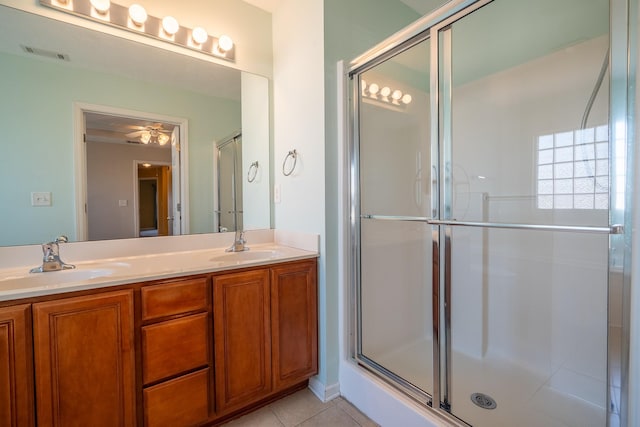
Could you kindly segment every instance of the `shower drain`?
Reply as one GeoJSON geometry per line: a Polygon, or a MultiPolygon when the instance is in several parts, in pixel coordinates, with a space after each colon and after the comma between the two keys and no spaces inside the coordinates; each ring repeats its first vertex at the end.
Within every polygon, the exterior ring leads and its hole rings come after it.
{"type": "Polygon", "coordinates": [[[471,396],[471,401],[476,405],[484,409],[495,409],[497,406],[496,401],[488,395],[481,393],[473,393],[471,396]]]}

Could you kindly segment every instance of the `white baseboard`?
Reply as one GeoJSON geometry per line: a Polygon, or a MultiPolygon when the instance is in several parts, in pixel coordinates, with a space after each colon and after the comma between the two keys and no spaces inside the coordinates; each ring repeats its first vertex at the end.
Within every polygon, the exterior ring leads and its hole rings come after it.
{"type": "Polygon", "coordinates": [[[316,376],[309,379],[309,388],[322,402],[327,402],[336,398],[340,396],[340,389],[339,382],[329,386],[325,386],[325,384],[318,380],[316,376]]]}

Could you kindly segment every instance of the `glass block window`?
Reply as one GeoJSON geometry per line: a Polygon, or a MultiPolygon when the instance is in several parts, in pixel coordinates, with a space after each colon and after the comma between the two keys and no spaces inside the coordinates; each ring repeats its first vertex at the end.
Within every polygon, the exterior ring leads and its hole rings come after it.
{"type": "Polygon", "coordinates": [[[608,209],[609,199],[609,156],[608,125],[602,125],[597,127],[539,136],[537,140],[537,208],[542,209],[608,209]]]}

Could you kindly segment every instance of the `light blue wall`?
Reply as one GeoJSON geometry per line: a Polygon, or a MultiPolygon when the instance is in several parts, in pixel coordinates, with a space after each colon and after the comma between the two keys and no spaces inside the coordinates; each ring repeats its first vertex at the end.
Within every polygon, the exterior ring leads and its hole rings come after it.
{"type": "Polygon", "coordinates": [[[229,134],[241,126],[240,103],[138,80],[85,70],[49,61],[0,54],[0,121],[2,154],[0,158],[0,194],[3,206],[0,224],[0,245],[35,244],[65,233],[75,240],[73,129],[73,102],[82,102],[185,118],[189,120],[189,171],[191,211],[190,218],[192,232],[212,232],[213,215],[213,151],[212,142],[229,134]],[[31,191],[52,191],[53,206],[49,207],[31,207],[30,196],[31,191]]]}
{"type": "Polygon", "coordinates": [[[326,385],[337,383],[338,379],[339,353],[338,328],[338,297],[339,293],[338,248],[339,241],[338,228],[339,220],[337,206],[340,196],[345,189],[338,188],[338,172],[340,167],[338,163],[337,92],[337,62],[342,59],[347,63],[396,32],[418,19],[420,15],[399,1],[372,2],[368,0],[324,0],[324,48],[325,71],[324,77],[325,93],[325,199],[326,243],[325,259],[326,283],[326,321],[321,326],[321,330],[326,336],[326,385]]]}

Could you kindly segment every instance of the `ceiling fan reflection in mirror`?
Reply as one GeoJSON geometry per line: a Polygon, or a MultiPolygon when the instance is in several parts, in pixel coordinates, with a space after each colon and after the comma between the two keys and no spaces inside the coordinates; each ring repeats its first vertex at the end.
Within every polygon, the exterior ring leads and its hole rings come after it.
{"type": "Polygon", "coordinates": [[[170,139],[171,130],[164,129],[162,123],[157,123],[142,127],[137,127],[141,130],[139,130],[125,134],[127,138],[139,138],[139,141],[143,144],[152,144],[165,145],[170,139]]]}

